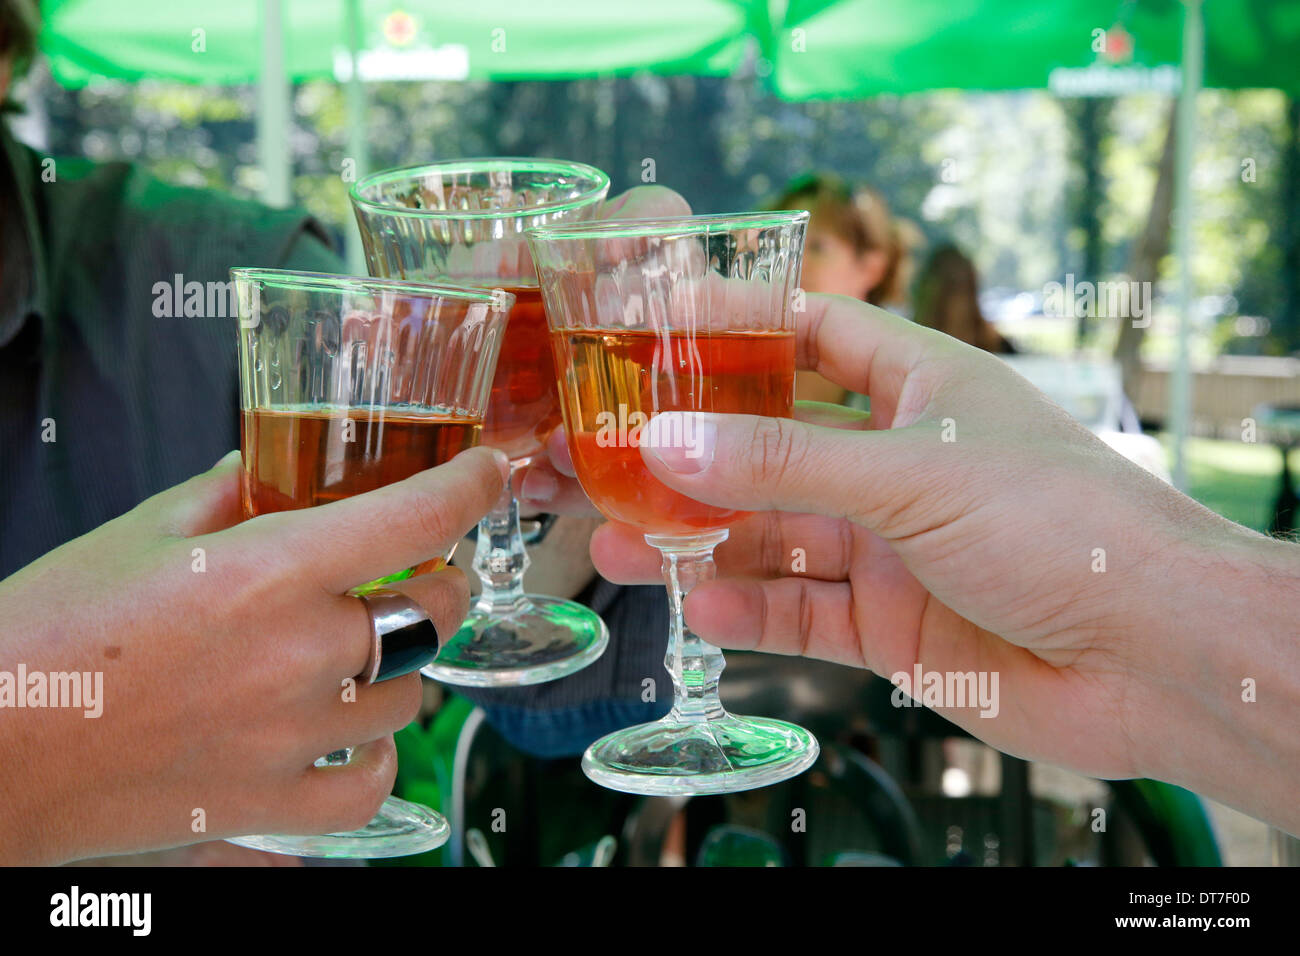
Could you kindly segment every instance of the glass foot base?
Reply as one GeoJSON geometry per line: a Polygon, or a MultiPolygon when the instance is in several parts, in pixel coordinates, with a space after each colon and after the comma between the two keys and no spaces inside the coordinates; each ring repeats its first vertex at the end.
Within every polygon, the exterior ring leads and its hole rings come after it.
{"type": "Polygon", "coordinates": [[[394,797],[389,797],[371,822],[363,829],[351,832],[301,836],[287,835],[257,835],[229,838],[228,842],[253,849],[305,857],[356,859],[397,857],[424,852],[438,848],[449,839],[450,827],[445,818],[429,808],[394,797]]]}
{"type": "Polygon", "coordinates": [[[688,722],[668,718],[614,732],[593,743],[583,756],[582,769],[593,782],[613,790],[644,795],[686,795],[728,793],[767,786],[794,777],[812,765],[819,754],[819,744],[813,734],[794,724],[767,718],[727,715],[713,720],[688,722]]]}
{"type": "Polygon", "coordinates": [[[435,661],[421,669],[423,675],[450,685],[481,687],[522,686],[546,682],[572,674],[600,658],[608,643],[608,631],[603,621],[592,611],[579,603],[555,598],[529,595],[521,608],[505,616],[493,616],[476,605],[458,632],[442,647],[435,661]]]}

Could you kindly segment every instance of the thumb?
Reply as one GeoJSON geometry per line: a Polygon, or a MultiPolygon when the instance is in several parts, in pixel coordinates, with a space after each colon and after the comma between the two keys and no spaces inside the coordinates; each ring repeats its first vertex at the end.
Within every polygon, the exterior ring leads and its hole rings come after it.
{"type": "Polygon", "coordinates": [[[916,499],[916,469],[921,465],[936,466],[933,457],[922,461],[922,444],[939,446],[938,424],[923,422],[895,430],[852,431],[781,418],[689,412],[669,412],[656,415],[642,430],[640,446],[643,459],[655,478],[689,497],[716,506],[749,511],[787,511],[853,519],[879,532],[883,516],[901,501],[916,499]]]}

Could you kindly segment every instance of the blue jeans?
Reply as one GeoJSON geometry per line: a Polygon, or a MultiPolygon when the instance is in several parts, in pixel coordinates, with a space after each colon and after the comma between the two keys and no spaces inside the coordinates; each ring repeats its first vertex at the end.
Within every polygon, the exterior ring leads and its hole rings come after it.
{"type": "Polygon", "coordinates": [[[605,699],[557,709],[542,709],[496,706],[484,707],[488,722],[513,746],[535,757],[556,758],[580,756],[592,742],[608,733],[636,724],[656,720],[666,715],[671,708],[671,699],[652,702],[605,699]]]}

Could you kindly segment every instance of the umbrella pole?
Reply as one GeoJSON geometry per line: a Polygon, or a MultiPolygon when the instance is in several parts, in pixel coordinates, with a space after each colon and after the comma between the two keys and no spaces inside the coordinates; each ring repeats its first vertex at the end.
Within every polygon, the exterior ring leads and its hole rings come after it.
{"type": "Polygon", "coordinates": [[[1186,439],[1189,428],[1191,401],[1191,379],[1189,345],[1194,292],[1192,279],[1191,180],[1196,138],[1196,102],[1202,79],[1203,43],[1202,0],[1184,0],[1181,89],[1176,114],[1175,203],[1175,250],[1178,262],[1179,280],[1177,299],[1177,351],[1170,387],[1169,422],[1173,440],[1173,459],[1172,476],[1176,487],[1185,492],[1188,487],[1186,456],[1186,439]]]}
{"type": "MultiPolygon", "coordinates": [[[[367,103],[360,73],[360,52],[362,43],[361,0],[346,0],[345,13],[347,18],[346,33],[351,71],[345,87],[345,121],[347,128],[348,157],[353,160],[352,177],[354,181],[365,175],[369,167],[368,144],[366,134],[367,103]]],[[[366,275],[367,269],[359,229],[353,218],[347,233],[347,262],[349,270],[355,274],[366,275]]]]}
{"type": "Polygon", "coordinates": [[[279,208],[287,207],[291,200],[291,168],[289,152],[289,135],[290,117],[289,88],[284,60],[283,25],[283,0],[266,0],[262,5],[262,66],[258,84],[257,139],[259,163],[263,176],[262,200],[267,204],[279,208]]]}

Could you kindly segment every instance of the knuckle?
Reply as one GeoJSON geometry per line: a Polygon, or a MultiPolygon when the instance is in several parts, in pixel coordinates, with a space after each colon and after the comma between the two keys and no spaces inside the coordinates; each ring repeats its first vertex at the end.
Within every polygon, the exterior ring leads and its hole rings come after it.
{"type": "Polygon", "coordinates": [[[448,625],[453,632],[468,615],[471,601],[471,591],[469,581],[466,575],[458,568],[451,568],[447,578],[447,583],[450,587],[449,603],[451,608],[448,625]]]}
{"type": "Polygon", "coordinates": [[[452,461],[437,468],[443,477],[444,492],[441,496],[427,495],[426,503],[435,506],[438,513],[433,519],[443,539],[450,540],[459,537],[498,501],[505,485],[491,448],[479,446],[463,452],[452,461]]]}
{"type": "Polygon", "coordinates": [[[751,477],[755,484],[762,484],[786,473],[792,461],[797,459],[798,432],[794,428],[790,419],[764,418],[756,419],[751,437],[751,477]]]}
{"type": "Polygon", "coordinates": [[[804,353],[801,357],[803,367],[815,370],[819,367],[821,362],[819,338],[825,314],[824,312],[814,310],[806,313],[803,320],[805,324],[805,333],[798,338],[804,349],[804,353]]]}
{"type": "Polygon", "coordinates": [[[836,567],[841,569],[846,578],[849,576],[854,554],[854,536],[853,525],[848,521],[843,521],[839,523],[838,534],[839,555],[836,567]]]}
{"type": "MultiPolygon", "coordinates": [[[[389,736],[371,744],[376,749],[372,760],[363,767],[362,786],[371,802],[371,815],[391,792],[396,779],[397,769],[397,754],[393,738],[389,736]]],[[[412,675],[417,682],[419,676],[412,675]]]]}
{"type": "Polygon", "coordinates": [[[759,552],[760,568],[777,572],[783,568],[785,551],[782,536],[780,516],[776,513],[764,513],[760,525],[759,552]]]}
{"type": "Polygon", "coordinates": [[[813,632],[814,620],[814,603],[811,598],[810,590],[807,582],[800,581],[798,591],[798,630],[799,644],[798,653],[800,657],[807,656],[813,632]]]}
{"type": "Polygon", "coordinates": [[[468,578],[460,568],[453,566],[448,566],[442,573],[443,582],[451,588],[452,596],[455,606],[467,612],[471,594],[470,584],[468,578]]]}
{"type": "Polygon", "coordinates": [[[481,490],[481,498],[473,508],[472,518],[476,519],[485,511],[497,503],[507,485],[507,480],[503,478],[494,460],[490,457],[485,456],[485,464],[480,468],[481,474],[475,485],[481,490]]]}
{"type": "Polygon", "coordinates": [[[205,573],[224,593],[246,600],[264,600],[267,596],[283,591],[286,584],[297,581],[301,575],[306,552],[301,546],[288,513],[273,513],[259,516],[232,529],[221,538],[219,547],[217,535],[209,537],[205,560],[205,573]]]}
{"type": "Polygon", "coordinates": [[[470,589],[468,578],[459,568],[448,567],[434,575],[421,596],[424,600],[420,602],[428,614],[440,639],[444,641],[457,631],[468,614],[470,606],[470,589]]]}
{"type": "Polygon", "coordinates": [[[389,682],[394,685],[394,698],[392,731],[399,730],[412,722],[417,718],[423,702],[423,686],[419,673],[412,673],[389,682]]]}
{"type": "Polygon", "coordinates": [[[440,549],[443,544],[448,543],[456,536],[448,511],[446,501],[429,494],[418,494],[412,499],[411,514],[421,534],[440,549]]]}
{"type": "Polygon", "coordinates": [[[365,765],[357,768],[343,806],[339,808],[336,820],[329,824],[332,830],[341,831],[361,829],[371,821],[391,792],[396,778],[397,765],[395,748],[390,738],[375,745],[380,748],[365,765]]]}

